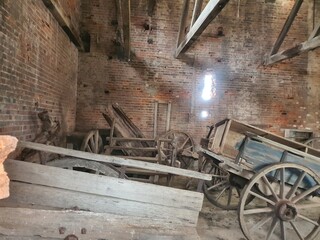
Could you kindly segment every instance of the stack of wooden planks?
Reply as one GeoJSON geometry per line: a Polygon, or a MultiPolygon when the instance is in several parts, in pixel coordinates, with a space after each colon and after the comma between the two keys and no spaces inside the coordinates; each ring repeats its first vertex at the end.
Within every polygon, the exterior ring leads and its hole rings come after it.
{"type": "MultiPolygon", "coordinates": [[[[199,239],[195,229],[197,223],[198,215],[203,203],[203,194],[184,190],[93,174],[14,160],[8,160],[4,166],[11,180],[10,187],[10,197],[0,201],[0,234],[8,237],[4,239],[63,239],[69,234],[74,234],[80,239],[199,239]]],[[[51,151],[65,152],[70,151],[69,155],[82,154],[95,157],[111,157],[65,149],[64,151],[60,148],[32,143],[20,143],[20,145],[29,145],[35,148],[41,146],[51,151]]],[[[207,175],[182,169],[178,169],[159,165],[159,169],[166,169],[186,175],[190,174],[207,180],[207,175]]],[[[147,169],[156,164],[147,163],[147,169]]],[[[131,160],[131,164],[138,161],[131,160]]],[[[136,164],[140,166],[141,162],[136,164]]]]}

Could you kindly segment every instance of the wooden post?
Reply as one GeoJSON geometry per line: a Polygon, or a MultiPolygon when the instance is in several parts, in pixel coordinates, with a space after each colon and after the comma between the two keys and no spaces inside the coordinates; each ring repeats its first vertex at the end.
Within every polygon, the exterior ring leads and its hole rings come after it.
{"type": "Polygon", "coordinates": [[[158,101],[155,101],[154,104],[154,130],[153,137],[156,138],[157,136],[157,127],[158,129],[157,123],[158,109],[158,105],[159,105],[158,101]]]}
{"type": "Polygon", "coordinates": [[[171,102],[168,103],[167,112],[166,127],[166,132],[170,130],[170,126],[171,114],[171,102]]]}

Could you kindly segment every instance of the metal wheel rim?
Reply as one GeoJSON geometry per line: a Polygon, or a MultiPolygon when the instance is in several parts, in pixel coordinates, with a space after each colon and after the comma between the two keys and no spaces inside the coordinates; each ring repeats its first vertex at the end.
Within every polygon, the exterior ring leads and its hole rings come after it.
{"type": "MultiPolygon", "coordinates": [[[[277,201],[274,196],[272,201],[276,203],[278,207],[270,207],[260,208],[260,211],[267,211],[264,213],[270,213],[269,217],[264,217],[251,228],[257,228],[261,224],[260,228],[267,223],[267,219],[272,220],[270,228],[265,239],[268,240],[272,237],[277,226],[280,228],[280,237],[282,240],[291,239],[286,237],[288,232],[287,221],[283,220],[277,216],[279,211],[283,205],[279,205],[284,198],[290,197],[299,203],[300,202],[299,197],[303,196],[302,194],[315,189],[310,194],[314,192],[318,192],[320,188],[320,177],[308,168],[294,163],[278,163],[266,167],[252,177],[250,181],[243,190],[238,211],[239,222],[242,231],[248,240],[253,240],[255,239],[250,232],[248,228],[246,219],[243,216],[252,214],[252,209],[246,210],[245,207],[245,203],[248,196],[252,194],[250,192],[255,186],[255,184],[265,176],[273,171],[280,170],[279,193],[278,197],[281,200],[277,201]],[[289,188],[291,189],[286,193],[281,183],[282,183],[285,175],[285,169],[297,169],[301,170],[301,174],[299,171],[299,176],[302,176],[304,172],[314,179],[316,184],[311,189],[304,190],[299,195],[292,196],[297,193],[297,189],[294,191],[296,182],[299,186],[304,179],[304,176],[299,183],[299,177],[295,180],[295,184],[289,188]],[[293,193],[289,193],[292,189],[293,193]],[[290,194],[290,196],[286,196],[290,194]]],[[[314,239],[319,232],[320,226],[320,216],[312,223],[308,222],[314,226],[310,232],[305,236],[299,236],[299,230],[295,225],[297,223],[292,220],[288,221],[292,228],[292,232],[296,233],[297,239],[308,240],[314,239]],[[317,226],[313,224],[318,224],[317,226]]],[[[307,209],[311,204],[302,205],[301,203],[296,205],[297,209],[297,218],[300,219],[298,216],[301,209],[307,209]]],[[[316,203],[311,206],[313,207],[320,207],[320,203],[316,203]]],[[[271,195],[278,195],[275,191],[271,195]]],[[[272,206],[271,201],[269,204],[272,206]]]]}

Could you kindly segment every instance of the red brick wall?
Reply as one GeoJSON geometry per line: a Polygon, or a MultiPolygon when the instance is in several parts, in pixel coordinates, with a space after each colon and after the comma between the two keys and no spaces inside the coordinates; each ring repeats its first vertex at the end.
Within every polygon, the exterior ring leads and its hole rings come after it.
{"type": "MultiPolygon", "coordinates": [[[[281,128],[304,128],[307,114],[315,109],[308,107],[307,93],[308,61],[307,54],[271,67],[263,67],[262,64],[265,54],[269,53],[295,0],[257,1],[240,1],[239,16],[237,16],[238,8],[237,1],[230,1],[223,11],[209,26],[187,53],[178,59],[173,58],[181,13],[182,1],[158,0],[153,17],[149,18],[147,12],[148,0],[131,1],[132,7],[131,28],[133,59],[129,62],[118,60],[118,53],[114,41],[116,37],[116,26],[112,26],[112,21],[117,19],[114,1],[107,2],[84,0],[82,5],[83,13],[83,27],[91,33],[91,52],[79,54],[79,67],[77,117],[76,125],[77,129],[86,130],[93,128],[106,128],[106,123],[100,113],[108,103],[118,102],[129,116],[142,130],[148,136],[152,136],[153,128],[153,101],[158,100],[172,102],[172,111],[171,128],[188,132],[198,141],[200,137],[205,135],[207,125],[227,117],[234,118],[280,133],[281,128]],[[216,75],[216,97],[205,103],[201,97],[204,74],[209,71],[216,75]],[[223,26],[225,37],[216,37],[217,28],[223,26]],[[151,32],[143,30],[144,23],[151,23],[154,28],[151,32]],[[209,119],[201,119],[200,114],[202,110],[209,111],[209,119]]],[[[282,48],[290,47],[307,39],[308,24],[307,20],[308,6],[304,4],[282,48]]],[[[318,117],[312,121],[319,121],[318,117]]]]}
{"type": "Polygon", "coordinates": [[[78,66],[78,52],[74,45],[70,42],[67,36],[47,9],[41,0],[4,0],[0,2],[0,81],[0,134],[10,134],[22,139],[32,140],[39,129],[39,121],[36,114],[42,109],[47,109],[52,117],[62,123],[62,129],[64,132],[73,130],[75,123],[76,91],[77,74],[78,66]]]}

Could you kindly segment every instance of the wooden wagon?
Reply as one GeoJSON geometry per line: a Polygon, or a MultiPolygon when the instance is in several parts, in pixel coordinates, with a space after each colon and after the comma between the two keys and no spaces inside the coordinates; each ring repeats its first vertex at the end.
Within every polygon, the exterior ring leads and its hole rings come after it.
{"type": "Polygon", "coordinates": [[[203,189],[208,200],[216,206],[225,209],[238,209],[239,222],[242,230],[247,239],[291,239],[319,239],[320,215],[320,180],[319,176],[320,170],[320,151],[309,146],[292,141],[241,122],[230,119],[226,119],[212,126],[206,138],[201,140],[201,170],[206,173],[212,174],[212,180],[205,182],[203,189]]]}

